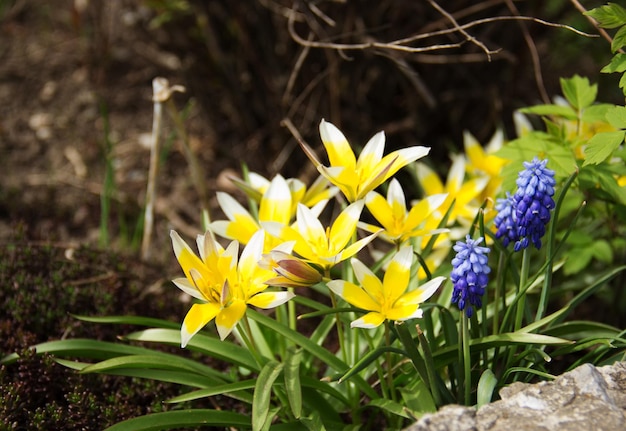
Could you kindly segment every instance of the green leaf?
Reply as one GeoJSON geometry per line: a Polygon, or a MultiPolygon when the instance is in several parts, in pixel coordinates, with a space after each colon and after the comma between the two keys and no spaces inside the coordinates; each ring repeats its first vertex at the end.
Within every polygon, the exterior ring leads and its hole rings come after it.
{"type": "Polygon", "coordinates": [[[302,350],[294,347],[289,347],[285,360],[284,378],[286,391],[292,413],[293,413],[296,419],[301,417],[302,412],[302,399],[300,375],[300,366],[302,355],[302,350]]]}
{"type": "Polygon", "coordinates": [[[412,379],[412,381],[405,386],[400,388],[399,389],[403,401],[407,408],[411,411],[414,416],[420,416],[425,413],[436,412],[437,409],[431,393],[425,383],[420,379],[412,379]]]}
{"type": "Polygon", "coordinates": [[[567,255],[567,259],[564,265],[564,273],[567,275],[577,274],[588,266],[593,256],[589,248],[575,248],[567,255]]]}
{"type": "Polygon", "coordinates": [[[626,24],[626,9],[615,3],[608,3],[608,4],[588,11],[583,14],[590,16],[596,20],[601,27],[606,28],[615,28],[626,24]]]}
{"type": "Polygon", "coordinates": [[[625,132],[623,131],[616,131],[614,132],[600,132],[593,136],[588,142],[584,151],[586,157],[582,167],[592,164],[598,165],[608,159],[624,140],[625,132]]]}
{"type": "Polygon", "coordinates": [[[619,83],[619,87],[622,88],[624,94],[626,95],[626,73],[624,73],[620,79],[619,83]]]}
{"type": "Polygon", "coordinates": [[[600,261],[606,263],[611,263],[613,260],[613,251],[608,241],[604,240],[598,240],[593,243],[592,248],[592,252],[594,257],[600,261]]]}
{"type": "Polygon", "coordinates": [[[620,129],[626,129],[626,107],[622,106],[613,106],[607,110],[606,115],[606,120],[614,127],[620,129]]]}
{"type": "MultiPolygon", "coordinates": [[[[215,358],[221,359],[231,364],[237,365],[254,371],[258,371],[259,367],[249,351],[228,341],[222,341],[217,338],[208,336],[203,334],[196,334],[190,341],[186,348],[190,350],[197,351],[215,358]]],[[[176,346],[180,346],[180,331],[168,329],[155,329],[153,328],[128,334],[124,339],[136,341],[143,341],[161,343],[176,346]]]]}
{"type": "Polygon", "coordinates": [[[606,115],[609,110],[616,106],[611,104],[605,103],[598,103],[593,105],[592,105],[585,109],[582,116],[582,121],[586,123],[596,123],[600,122],[607,123],[606,115]]]}
{"type": "Polygon", "coordinates": [[[272,394],[272,387],[275,381],[283,369],[283,364],[272,360],[263,366],[256,381],[253,398],[252,419],[252,425],[253,431],[259,431],[263,429],[268,419],[271,420],[268,416],[270,411],[270,401],[272,394]]]}
{"type": "Polygon", "coordinates": [[[223,380],[223,374],[207,366],[189,359],[169,354],[155,354],[151,355],[127,355],[121,356],[96,363],[84,368],[81,373],[105,373],[120,368],[162,369],[166,370],[185,371],[192,372],[205,377],[217,378],[223,380]]]}
{"type": "MultiPolygon", "coordinates": [[[[317,358],[318,360],[339,372],[344,372],[349,368],[348,365],[324,348],[312,342],[309,338],[262,314],[250,308],[247,312],[249,317],[264,326],[289,339],[317,358]]],[[[378,398],[377,394],[367,382],[362,378],[358,376],[354,376],[351,381],[363,392],[368,396],[372,398],[378,398]]]]}
{"type": "MultiPolygon", "coordinates": [[[[219,385],[215,385],[209,388],[189,392],[169,399],[164,402],[169,403],[176,403],[185,402],[217,395],[227,394],[233,392],[238,392],[254,388],[256,383],[256,379],[251,379],[238,382],[219,385]]],[[[253,401],[252,397],[249,397],[247,402],[252,403],[253,401]]]]}
{"type": "Polygon", "coordinates": [[[181,324],[160,319],[138,316],[129,315],[123,316],[94,316],[72,315],[74,317],[79,320],[87,322],[98,323],[133,325],[172,329],[179,329],[181,324]]]}
{"type": "Polygon", "coordinates": [[[320,417],[320,415],[317,411],[313,411],[310,416],[306,417],[300,418],[300,423],[305,426],[308,430],[313,431],[327,431],[320,417]]]}
{"type": "MultiPolygon", "coordinates": [[[[42,343],[34,346],[37,354],[48,353],[54,355],[68,357],[75,357],[97,359],[106,359],[116,357],[122,355],[145,354],[161,354],[165,356],[166,354],[145,348],[89,339],[69,339],[42,343]]],[[[14,363],[20,356],[14,353],[6,356],[0,360],[0,365],[14,363]]]]}
{"type": "Polygon", "coordinates": [[[130,419],[116,424],[108,428],[104,431],[156,431],[207,426],[222,427],[241,427],[248,428],[251,426],[249,417],[235,412],[221,410],[203,409],[190,409],[186,410],[171,411],[151,414],[130,419]]]}
{"type": "MultiPolygon", "coordinates": [[[[470,342],[470,352],[473,354],[496,347],[508,347],[512,345],[526,345],[530,344],[543,345],[552,345],[569,344],[571,341],[556,337],[539,334],[519,332],[511,332],[472,339],[470,342]]],[[[455,362],[458,358],[458,345],[455,344],[441,348],[432,353],[437,365],[442,366],[455,362]]]]}
{"type": "Polygon", "coordinates": [[[493,393],[498,381],[494,373],[490,369],[486,369],[482,374],[479,380],[477,390],[477,407],[490,403],[493,397],[493,393]]]}
{"type": "Polygon", "coordinates": [[[379,408],[395,415],[409,419],[411,418],[407,411],[406,407],[403,405],[394,401],[388,399],[378,398],[368,403],[367,406],[371,406],[379,408]]]}
{"type": "Polygon", "coordinates": [[[626,71],[626,54],[618,53],[613,57],[608,65],[604,66],[601,70],[602,73],[607,73],[622,72],[626,71]]]}
{"type": "Polygon", "coordinates": [[[626,45],[626,26],[622,26],[616,33],[613,38],[613,40],[611,44],[611,49],[613,53],[614,53],[626,45]]]}
{"type": "Polygon", "coordinates": [[[549,159],[548,167],[554,170],[556,176],[561,178],[568,177],[572,172],[576,170],[576,161],[571,150],[557,141],[550,135],[540,132],[532,132],[518,139],[511,141],[494,154],[499,157],[514,161],[514,162],[504,167],[501,175],[504,179],[503,190],[514,191],[517,174],[523,167],[521,163],[524,161],[530,161],[536,156],[549,159]]]}
{"type": "Polygon", "coordinates": [[[561,87],[564,95],[571,105],[578,110],[582,110],[591,105],[595,101],[597,94],[597,84],[590,85],[588,78],[575,75],[570,79],[562,78],[560,79],[561,87]]]}
{"type": "Polygon", "coordinates": [[[577,115],[575,111],[571,106],[567,106],[552,104],[541,104],[537,105],[520,109],[519,111],[523,113],[533,114],[543,116],[548,116],[561,117],[570,120],[577,120],[577,115]]]}

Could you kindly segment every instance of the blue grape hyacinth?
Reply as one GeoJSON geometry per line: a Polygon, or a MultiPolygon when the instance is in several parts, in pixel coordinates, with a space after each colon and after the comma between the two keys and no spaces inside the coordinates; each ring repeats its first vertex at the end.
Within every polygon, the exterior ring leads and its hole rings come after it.
{"type": "Polygon", "coordinates": [[[473,309],[482,307],[482,298],[489,280],[488,275],[491,270],[488,264],[488,254],[490,251],[489,247],[480,246],[483,240],[482,236],[475,240],[471,239],[470,235],[467,235],[465,242],[459,241],[452,247],[457,253],[452,260],[453,269],[450,277],[453,283],[454,288],[452,296],[452,303],[457,303],[459,310],[465,310],[466,317],[472,317],[473,309]]]}
{"type": "Polygon", "coordinates": [[[556,206],[552,197],[555,191],[554,187],[556,183],[553,170],[546,168],[547,160],[540,160],[536,157],[530,162],[524,162],[525,169],[520,172],[516,181],[517,189],[513,197],[518,229],[517,230],[518,239],[514,247],[515,251],[527,248],[530,242],[539,250],[542,244],[541,239],[545,233],[545,227],[551,219],[551,210],[556,206]]]}
{"type": "Polygon", "coordinates": [[[497,212],[494,223],[497,230],[495,237],[502,240],[503,246],[507,247],[509,243],[516,243],[519,239],[517,216],[515,208],[515,200],[510,195],[507,191],[506,198],[501,199],[497,199],[495,208],[497,212]]]}

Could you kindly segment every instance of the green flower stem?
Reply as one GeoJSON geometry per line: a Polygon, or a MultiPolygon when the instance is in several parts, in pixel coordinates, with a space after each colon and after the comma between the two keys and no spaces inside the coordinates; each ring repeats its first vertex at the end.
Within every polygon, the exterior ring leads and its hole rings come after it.
{"type": "Polygon", "coordinates": [[[242,318],[239,323],[243,330],[239,331],[240,335],[243,340],[245,345],[250,351],[260,367],[262,367],[267,361],[263,359],[259,353],[253,338],[251,328],[246,313],[242,318]]]}
{"type": "MultiPolygon", "coordinates": [[[[386,378],[388,394],[388,398],[396,402],[396,396],[394,384],[393,373],[394,365],[392,362],[392,356],[390,351],[386,351],[386,378]]],[[[388,347],[391,347],[390,324],[389,320],[385,320],[384,331],[385,329],[385,342],[388,347]]]]}
{"type": "MultiPolygon", "coordinates": [[[[528,280],[530,261],[530,248],[528,247],[523,250],[522,262],[522,266],[521,270],[518,290],[518,294],[523,291],[528,280]]],[[[514,326],[515,331],[519,330],[522,326],[525,308],[525,299],[526,295],[524,294],[520,296],[517,304],[515,321],[514,326]]]]}
{"type": "Polygon", "coordinates": [[[504,294],[505,284],[505,265],[506,259],[505,254],[503,251],[499,256],[498,263],[498,267],[495,292],[494,302],[493,327],[492,335],[497,335],[499,332],[499,324],[500,322],[499,309],[501,298],[505,296],[504,294]]]}
{"type": "Polygon", "coordinates": [[[469,319],[463,312],[461,320],[462,328],[460,334],[462,341],[462,357],[464,380],[464,391],[463,404],[467,405],[471,405],[471,368],[470,345],[469,319]]]}

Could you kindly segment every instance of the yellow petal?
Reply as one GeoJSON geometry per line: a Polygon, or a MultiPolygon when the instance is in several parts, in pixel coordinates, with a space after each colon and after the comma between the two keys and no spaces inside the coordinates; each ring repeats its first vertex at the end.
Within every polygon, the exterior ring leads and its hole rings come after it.
{"type": "MultiPolygon", "coordinates": [[[[385,198],[381,195],[375,192],[369,192],[365,199],[365,204],[370,212],[386,231],[390,235],[394,235],[396,231],[395,221],[392,208],[385,198]]],[[[373,232],[377,230],[369,230],[373,232]]]]}
{"type": "Polygon", "coordinates": [[[381,162],[385,162],[385,159],[393,160],[392,165],[387,172],[382,182],[387,180],[402,168],[411,163],[427,155],[430,151],[430,147],[414,146],[413,147],[405,148],[395,151],[387,155],[381,162]]]}
{"type": "Polygon", "coordinates": [[[209,278],[210,276],[205,265],[200,258],[196,255],[182,238],[173,229],[170,233],[174,251],[178,261],[186,276],[192,283],[193,281],[190,272],[193,269],[197,270],[200,274],[202,278],[209,278]]]}
{"type": "Polygon", "coordinates": [[[356,229],[357,224],[364,205],[364,201],[357,201],[344,209],[335,220],[331,227],[328,240],[328,247],[330,254],[338,254],[348,243],[351,239],[356,229]]]}
{"type": "Polygon", "coordinates": [[[439,288],[445,279],[445,277],[436,277],[420,286],[416,289],[406,293],[399,298],[394,305],[399,307],[407,305],[416,305],[424,302],[430,298],[439,288]]]}
{"type": "Polygon", "coordinates": [[[384,300],[383,285],[376,275],[365,265],[357,259],[352,259],[351,262],[355,275],[362,288],[370,297],[373,300],[381,307],[384,300]]]}
{"type": "Polygon", "coordinates": [[[353,151],[344,135],[337,127],[330,123],[322,120],[319,126],[320,135],[327,152],[330,164],[332,167],[339,166],[354,170],[356,166],[356,159],[353,151]]]}
{"type": "Polygon", "coordinates": [[[248,304],[255,306],[260,308],[267,309],[273,308],[282,304],[288,301],[295,296],[292,292],[281,291],[279,292],[263,292],[255,295],[248,300],[248,304]]]}
{"type": "Polygon", "coordinates": [[[405,231],[411,231],[415,229],[435,211],[441,207],[448,197],[447,193],[431,195],[415,204],[410,210],[406,219],[405,226],[405,231]]]}
{"type": "Polygon", "coordinates": [[[216,326],[221,340],[224,340],[243,316],[247,308],[246,303],[240,299],[233,299],[230,304],[221,310],[216,317],[216,326]]]}
{"type": "Polygon", "coordinates": [[[368,176],[375,171],[376,167],[381,160],[384,152],[385,142],[385,137],[384,132],[381,131],[376,134],[370,139],[361,152],[356,163],[356,170],[361,171],[363,175],[368,176]]]}
{"type": "Polygon", "coordinates": [[[378,312],[371,312],[366,314],[362,317],[351,322],[351,328],[359,327],[357,328],[371,329],[375,328],[381,325],[385,321],[385,316],[378,312]]]}
{"type": "Polygon", "coordinates": [[[395,306],[387,311],[386,315],[387,319],[397,321],[402,321],[414,318],[422,318],[422,311],[417,304],[411,304],[409,305],[399,306],[395,306]]]}
{"type": "Polygon", "coordinates": [[[260,230],[252,236],[249,242],[244,249],[239,259],[238,268],[239,277],[247,280],[252,279],[258,267],[258,263],[261,259],[263,252],[265,234],[265,230],[260,230]]]}
{"type": "Polygon", "coordinates": [[[430,195],[442,193],[444,192],[444,186],[441,180],[435,171],[432,170],[428,165],[417,162],[415,171],[417,178],[420,184],[424,191],[425,195],[430,195]]]}
{"type": "Polygon", "coordinates": [[[273,221],[288,224],[291,219],[292,195],[288,184],[282,176],[278,175],[271,181],[270,185],[262,197],[259,208],[259,221],[273,221]]]}
{"type": "Polygon", "coordinates": [[[184,348],[195,334],[215,317],[219,311],[220,308],[218,304],[212,303],[206,303],[202,304],[194,304],[188,312],[181,327],[181,346],[184,348]]]}
{"type": "Polygon", "coordinates": [[[390,263],[385,273],[383,280],[383,287],[386,304],[392,305],[407,289],[410,277],[412,259],[413,257],[413,250],[412,246],[403,246],[394,257],[390,263]]]}
{"type": "Polygon", "coordinates": [[[347,302],[355,307],[366,310],[375,311],[380,309],[380,305],[375,301],[360,287],[344,280],[333,280],[327,283],[328,288],[347,302]]]}

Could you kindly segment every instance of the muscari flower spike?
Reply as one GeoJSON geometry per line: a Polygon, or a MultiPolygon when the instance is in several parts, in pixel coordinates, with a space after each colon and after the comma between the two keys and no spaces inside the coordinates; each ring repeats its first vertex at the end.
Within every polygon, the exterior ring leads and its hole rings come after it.
{"type": "Polygon", "coordinates": [[[450,278],[453,283],[454,288],[452,296],[452,303],[457,303],[459,310],[465,310],[465,313],[468,318],[472,316],[474,308],[480,308],[482,305],[482,297],[488,282],[488,275],[491,271],[488,265],[488,254],[490,250],[488,247],[480,246],[483,240],[482,236],[474,241],[468,234],[464,243],[459,240],[453,248],[457,253],[452,260],[453,269],[450,278]]]}
{"type": "Polygon", "coordinates": [[[503,246],[507,247],[509,243],[516,243],[519,239],[517,216],[515,208],[515,201],[508,191],[506,194],[506,198],[497,199],[496,205],[495,207],[497,214],[494,221],[497,231],[495,235],[498,239],[502,239],[503,246]]]}
{"type": "Polygon", "coordinates": [[[540,160],[536,157],[530,162],[524,162],[525,169],[520,172],[516,181],[517,189],[513,197],[518,228],[517,233],[519,238],[514,247],[515,251],[527,248],[531,241],[537,249],[541,248],[541,239],[545,233],[545,227],[551,219],[551,210],[556,206],[553,199],[555,183],[554,171],[546,168],[547,160],[540,160]]]}

